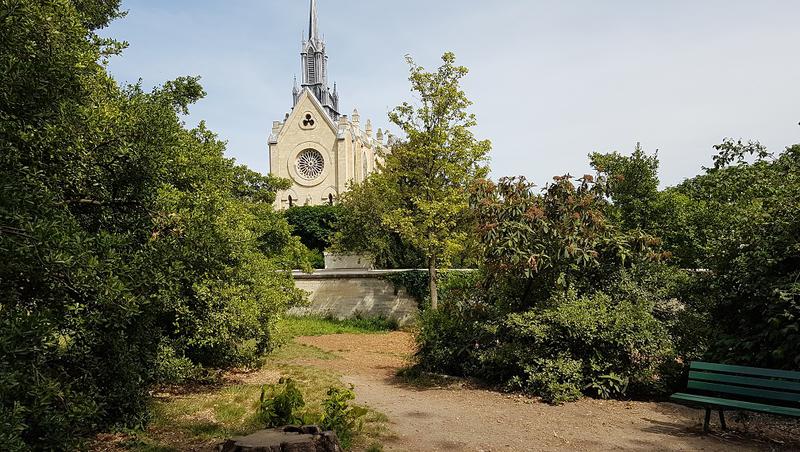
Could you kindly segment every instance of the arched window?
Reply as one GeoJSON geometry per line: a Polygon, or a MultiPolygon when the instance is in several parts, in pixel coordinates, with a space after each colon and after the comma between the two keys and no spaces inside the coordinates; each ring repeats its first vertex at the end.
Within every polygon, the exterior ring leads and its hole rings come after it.
{"type": "Polygon", "coordinates": [[[362,176],[365,180],[367,178],[369,170],[369,164],[366,151],[362,152],[362,176]]]}
{"type": "Polygon", "coordinates": [[[332,207],[334,203],[334,199],[332,193],[329,193],[328,198],[330,207],[331,205],[332,207]]]}
{"type": "Polygon", "coordinates": [[[289,207],[293,207],[293,199],[291,195],[288,196],[288,201],[289,207]]]}

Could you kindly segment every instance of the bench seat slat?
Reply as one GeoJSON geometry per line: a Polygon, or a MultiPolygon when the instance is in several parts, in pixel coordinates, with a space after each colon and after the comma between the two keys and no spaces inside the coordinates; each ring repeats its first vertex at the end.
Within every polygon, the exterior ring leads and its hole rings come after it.
{"type": "Polygon", "coordinates": [[[694,371],[689,371],[689,380],[701,380],[713,382],[717,382],[735,384],[765,388],[778,389],[790,391],[800,392],[800,382],[762,378],[750,377],[735,375],[718,373],[694,371]]]}
{"type": "Polygon", "coordinates": [[[800,409],[796,408],[770,405],[744,401],[682,393],[677,393],[669,397],[673,400],[680,402],[688,402],[691,404],[707,406],[708,405],[719,408],[748,410],[749,411],[762,412],[770,414],[796,417],[800,417],[800,409]]]}
{"type": "Polygon", "coordinates": [[[691,370],[706,370],[716,372],[723,372],[757,376],[766,377],[782,378],[800,381],[800,372],[761,368],[721,364],[696,361],[692,361],[690,365],[691,370]]]}
{"type": "Polygon", "coordinates": [[[705,382],[693,380],[689,380],[688,385],[689,389],[739,395],[756,398],[765,399],[779,400],[797,403],[800,403],[800,393],[792,393],[762,389],[705,382]]]}

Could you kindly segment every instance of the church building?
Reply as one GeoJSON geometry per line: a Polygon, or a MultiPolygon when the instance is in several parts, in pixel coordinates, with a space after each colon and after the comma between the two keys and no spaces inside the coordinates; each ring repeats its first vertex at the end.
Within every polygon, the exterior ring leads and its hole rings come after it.
{"type": "Polygon", "coordinates": [[[379,129],[374,137],[372,126],[369,120],[362,126],[358,112],[354,109],[351,117],[341,114],[339,94],[335,84],[332,90],[328,83],[327,56],[325,43],[318,31],[317,0],[311,0],[307,39],[303,39],[300,56],[302,76],[300,88],[296,81],[292,92],[293,108],[282,121],[274,121],[268,143],[269,147],[270,171],[273,175],[291,180],[292,186],[287,190],[278,192],[274,206],[279,210],[300,205],[313,205],[334,204],[351,182],[360,183],[375,169],[379,158],[378,150],[385,148],[383,132],[379,129]]]}

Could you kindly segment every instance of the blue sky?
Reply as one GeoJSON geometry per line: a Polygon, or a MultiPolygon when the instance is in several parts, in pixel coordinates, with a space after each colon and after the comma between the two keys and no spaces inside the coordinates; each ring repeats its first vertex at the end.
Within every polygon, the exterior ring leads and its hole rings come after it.
{"type": "MultiPolygon", "coordinates": [[[[672,185],[694,175],[711,162],[712,147],[725,137],[757,139],[775,152],[800,141],[800,1],[790,0],[614,0],[382,1],[318,0],[320,29],[328,45],[330,80],[338,82],[342,111],[348,114],[357,106],[363,120],[371,118],[375,128],[388,126],[387,111],[410,97],[404,55],[409,54],[425,67],[436,68],[440,54],[451,49],[471,73],[463,83],[478,119],[477,136],[492,140],[492,176],[525,175],[541,185],[557,174],[589,172],[587,154],[594,151],[630,152],[638,140],[648,152],[659,150],[662,185],[672,185]]],[[[145,86],[154,86],[181,75],[200,75],[208,96],[193,108],[186,122],[192,126],[202,119],[228,143],[228,155],[258,171],[269,172],[266,140],[273,120],[281,119],[291,108],[292,78],[299,73],[300,38],[308,22],[308,0],[122,0],[129,13],[101,33],[130,43],[130,47],[110,64],[111,71],[120,82],[134,82],[141,78],[145,86]]]]}

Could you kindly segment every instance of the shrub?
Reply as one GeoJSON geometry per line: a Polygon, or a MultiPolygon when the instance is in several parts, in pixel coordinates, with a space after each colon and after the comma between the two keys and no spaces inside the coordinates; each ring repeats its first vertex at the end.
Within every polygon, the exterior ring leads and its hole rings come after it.
{"type": "Polygon", "coordinates": [[[121,15],[118,2],[44,0],[3,3],[0,36],[0,170],[0,412],[8,414],[0,435],[24,442],[30,450],[59,450],[80,447],[80,438],[103,428],[143,426],[148,420],[148,387],[158,378],[182,378],[192,365],[213,366],[244,362],[272,346],[272,327],[278,314],[301,297],[286,269],[302,264],[302,244],[290,235],[288,223],[271,208],[275,189],[289,182],[255,173],[224,157],[225,145],[202,124],[188,131],[181,118],[204,93],[196,77],[182,77],[147,92],[139,85],[120,87],[107,72],[104,60],[122,50],[123,44],[96,35],[96,28],[121,15]]]}
{"type": "Polygon", "coordinates": [[[300,410],[306,405],[301,392],[291,378],[281,378],[278,384],[266,385],[262,387],[258,410],[258,416],[260,421],[267,427],[277,427],[295,424],[304,423],[304,418],[300,410]]]}
{"type": "Polygon", "coordinates": [[[302,410],[305,404],[302,394],[292,379],[281,378],[278,384],[263,386],[259,403],[258,414],[259,420],[268,428],[289,425],[315,423],[319,424],[322,429],[335,431],[344,450],[349,449],[354,436],[363,427],[363,419],[367,413],[367,409],[350,404],[355,398],[352,385],[349,389],[334,387],[330,387],[327,391],[327,395],[322,404],[322,413],[319,417],[313,416],[302,410]]]}
{"type": "MultiPolygon", "coordinates": [[[[655,191],[657,160],[638,152],[629,158],[614,154],[593,156],[593,164],[612,179],[621,177],[626,183],[613,185],[610,195],[622,216],[645,221],[627,222],[627,226],[642,226],[663,238],[664,248],[672,253],[671,260],[686,268],[704,269],[687,280],[681,295],[682,306],[665,319],[675,339],[676,346],[686,361],[697,358],[758,367],[797,369],[800,364],[800,290],[798,286],[800,254],[798,240],[800,236],[800,145],[791,146],[778,155],[773,155],[759,143],[726,139],[715,147],[714,164],[699,175],[660,192],[655,191]]],[[[665,312],[656,306],[659,317],[665,312]]]]}
{"type": "Polygon", "coordinates": [[[355,394],[352,386],[348,389],[333,387],[328,389],[326,398],[323,402],[323,413],[320,422],[322,428],[326,430],[332,430],[336,433],[344,449],[349,449],[352,443],[353,437],[363,426],[363,418],[367,413],[367,409],[352,405],[350,402],[355,399],[355,394]]]}
{"type": "Polygon", "coordinates": [[[577,392],[587,389],[600,387],[599,395],[625,396],[629,386],[640,394],[660,391],[659,370],[673,355],[671,344],[665,328],[652,316],[650,305],[624,300],[614,300],[606,294],[598,293],[591,296],[581,296],[571,293],[556,296],[540,307],[520,313],[509,314],[500,324],[494,337],[495,343],[489,343],[480,355],[489,375],[515,381],[523,389],[543,396],[546,400],[569,399],[577,392]],[[616,376],[619,384],[613,385],[614,379],[610,376],[616,376]]]}
{"type": "Polygon", "coordinates": [[[201,368],[195,364],[185,356],[179,356],[173,347],[163,342],[159,345],[156,358],[154,372],[154,382],[162,384],[179,384],[190,380],[197,379],[201,374],[201,368]]]}
{"type": "MultiPolygon", "coordinates": [[[[484,274],[478,271],[468,272],[440,272],[442,302],[437,310],[423,309],[420,315],[419,326],[416,336],[418,348],[416,354],[419,366],[425,371],[455,375],[475,375],[478,366],[475,350],[478,345],[487,342],[490,335],[490,326],[494,316],[493,308],[485,302],[487,296],[480,284],[483,280],[484,274]]],[[[418,272],[423,276],[427,279],[427,272],[418,272]]]]}
{"type": "Polygon", "coordinates": [[[327,205],[321,205],[319,206],[296,206],[288,209],[283,212],[284,216],[293,229],[292,233],[300,238],[301,242],[310,249],[314,250],[323,251],[331,245],[331,240],[333,235],[336,231],[336,224],[339,222],[342,215],[342,207],[338,205],[331,206],[327,205]]]}
{"type": "Polygon", "coordinates": [[[655,306],[663,307],[674,295],[681,283],[666,285],[668,272],[659,261],[663,256],[658,249],[658,240],[639,231],[623,232],[606,214],[611,207],[605,198],[605,182],[585,176],[575,185],[568,177],[559,177],[537,195],[523,178],[503,179],[497,184],[482,182],[476,186],[472,201],[477,213],[486,266],[482,272],[475,272],[444,291],[441,310],[423,312],[419,340],[419,365],[424,369],[480,377],[491,383],[536,394],[553,404],[573,400],[585,392],[602,397],[623,397],[633,393],[650,393],[664,390],[665,382],[659,378],[659,371],[675,357],[667,328],[654,316],[655,306]]]}

